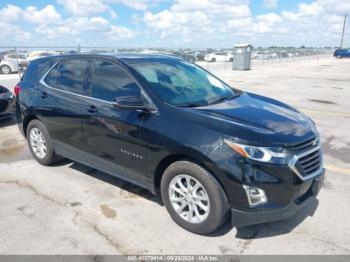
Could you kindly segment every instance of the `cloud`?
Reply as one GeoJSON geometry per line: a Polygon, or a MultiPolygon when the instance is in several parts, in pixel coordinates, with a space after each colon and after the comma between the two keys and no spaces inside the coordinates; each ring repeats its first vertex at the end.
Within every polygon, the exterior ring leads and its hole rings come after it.
{"type": "Polygon", "coordinates": [[[321,6],[329,13],[340,15],[344,16],[346,14],[350,15],[350,1],[346,0],[318,0],[317,3],[321,6]]]}
{"type": "Polygon", "coordinates": [[[112,40],[116,40],[128,38],[131,38],[135,36],[135,32],[125,27],[116,25],[111,25],[110,30],[105,34],[108,38],[112,40]]]}
{"type": "Polygon", "coordinates": [[[257,16],[256,21],[252,28],[253,32],[258,33],[278,32],[282,32],[280,27],[276,27],[275,25],[280,23],[283,21],[282,17],[274,13],[267,13],[269,14],[261,15],[257,16]]]}
{"type": "Polygon", "coordinates": [[[27,22],[36,24],[43,23],[47,24],[52,23],[59,23],[61,20],[61,15],[58,13],[53,5],[48,5],[40,10],[33,6],[28,6],[27,8],[23,9],[17,6],[13,5],[6,5],[4,8],[0,9],[0,21],[8,23],[16,22],[21,19],[27,22]]]}
{"type": "Polygon", "coordinates": [[[278,0],[263,0],[263,4],[262,2],[263,7],[268,8],[276,8],[278,5],[278,0]]]}
{"type": "MultiPolygon", "coordinates": [[[[339,41],[344,12],[350,13],[350,2],[339,0],[314,0],[310,3],[300,2],[295,10],[270,11],[264,14],[262,8],[259,15],[253,15],[250,8],[251,1],[247,0],[174,0],[164,8],[151,9],[163,0],[56,0],[67,12],[59,13],[60,8],[54,5],[48,5],[42,8],[31,6],[21,8],[10,3],[0,8],[0,35],[3,42],[19,42],[30,38],[32,44],[36,42],[41,44],[51,38],[53,44],[58,44],[81,41],[91,41],[88,43],[104,45],[110,43],[116,44],[122,41],[128,42],[134,45],[157,45],[167,47],[181,46],[198,47],[227,47],[239,42],[250,42],[257,46],[272,45],[313,45],[317,46],[336,45],[339,41]],[[118,22],[115,10],[120,4],[135,10],[130,16],[130,21],[136,29],[132,29],[118,22]],[[127,40],[137,36],[138,43],[127,40]]],[[[263,4],[272,8],[278,1],[259,0],[263,4]]]]}
{"type": "Polygon", "coordinates": [[[242,27],[239,27],[239,23],[247,25],[251,22],[251,16],[250,9],[248,5],[248,1],[242,0],[195,0],[191,1],[183,0],[177,0],[170,8],[157,13],[145,12],[143,19],[147,26],[152,30],[160,34],[161,38],[166,39],[172,36],[175,41],[182,39],[183,42],[190,42],[197,39],[197,40],[210,37],[216,33],[219,32],[223,33],[228,31],[232,28],[236,29],[235,33],[237,34],[245,32],[246,28],[242,27]]]}
{"type": "Polygon", "coordinates": [[[145,10],[155,6],[159,4],[163,0],[103,0],[106,4],[113,3],[117,3],[122,4],[130,8],[137,10],[145,10]]]}
{"type": "Polygon", "coordinates": [[[20,26],[4,23],[0,21],[0,34],[1,44],[4,45],[9,45],[13,46],[14,42],[16,43],[31,40],[33,35],[29,32],[25,31],[19,27],[20,26]]]}
{"type": "Polygon", "coordinates": [[[135,36],[135,32],[125,27],[117,25],[110,24],[109,21],[102,17],[71,17],[64,21],[59,25],[53,26],[49,26],[45,24],[41,25],[36,28],[36,33],[44,35],[50,39],[57,39],[64,38],[75,37],[79,35],[84,32],[88,32],[96,34],[102,34],[100,38],[105,41],[104,37],[115,40],[116,39],[121,39],[130,38],[135,36]]]}
{"type": "Polygon", "coordinates": [[[4,7],[5,8],[0,9],[0,21],[3,21],[8,23],[15,22],[20,18],[22,12],[21,8],[18,7],[14,5],[8,4],[4,7]]]}
{"type": "Polygon", "coordinates": [[[27,7],[26,9],[22,11],[23,19],[28,22],[33,23],[39,24],[42,23],[48,24],[49,23],[59,23],[61,20],[61,15],[56,11],[55,7],[51,5],[47,5],[46,7],[39,11],[36,7],[32,6],[27,7]]]}
{"type": "Polygon", "coordinates": [[[110,7],[100,0],[57,0],[58,3],[64,6],[64,8],[74,16],[87,16],[95,14],[97,14],[105,12],[112,12],[112,15],[115,16],[115,12],[114,11],[110,9],[110,7]]]}

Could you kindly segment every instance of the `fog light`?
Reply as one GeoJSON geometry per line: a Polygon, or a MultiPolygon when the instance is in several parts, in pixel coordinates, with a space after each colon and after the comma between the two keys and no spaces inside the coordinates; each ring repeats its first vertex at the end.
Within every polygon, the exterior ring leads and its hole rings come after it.
{"type": "Polygon", "coordinates": [[[243,185],[243,189],[244,188],[248,199],[249,205],[250,207],[254,207],[256,206],[267,202],[267,198],[264,190],[259,188],[243,185]]]}

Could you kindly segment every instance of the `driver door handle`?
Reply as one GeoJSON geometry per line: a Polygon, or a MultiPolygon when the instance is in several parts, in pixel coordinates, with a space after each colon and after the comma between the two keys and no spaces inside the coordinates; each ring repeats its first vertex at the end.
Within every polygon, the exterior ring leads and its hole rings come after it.
{"type": "Polygon", "coordinates": [[[99,111],[98,110],[96,106],[92,105],[90,105],[89,107],[88,105],[87,111],[91,113],[95,113],[99,111]]]}
{"type": "Polygon", "coordinates": [[[41,95],[42,98],[45,99],[49,96],[48,95],[46,92],[42,92],[41,95]]]}

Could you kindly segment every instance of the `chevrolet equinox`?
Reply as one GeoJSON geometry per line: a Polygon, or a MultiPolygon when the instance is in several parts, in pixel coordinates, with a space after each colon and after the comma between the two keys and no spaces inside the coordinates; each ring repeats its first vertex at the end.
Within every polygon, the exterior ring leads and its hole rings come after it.
{"type": "Polygon", "coordinates": [[[67,55],[43,58],[32,61],[21,80],[15,87],[17,117],[20,129],[27,140],[32,155],[40,164],[50,165],[65,157],[146,188],[155,194],[160,194],[164,204],[173,220],[187,230],[200,234],[208,234],[217,229],[228,219],[237,227],[286,219],[309,204],[318,194],[324,175],[320,139],[314,122],[301,112],[281,102],[259,95],[235,89],[197,65],[175,57],[164,55],[116,54],[112,55],[67,55]]]}

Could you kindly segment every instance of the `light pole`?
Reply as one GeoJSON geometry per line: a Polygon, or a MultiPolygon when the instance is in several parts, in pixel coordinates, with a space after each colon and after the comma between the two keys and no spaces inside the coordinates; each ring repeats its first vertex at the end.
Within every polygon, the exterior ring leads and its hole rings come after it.
{"type": "Polygon", "coordinates": [[[342,33],[341,42],[340,48],[343,48],[343,44],[345,31],[346,23],[347,15],[345,15],[344,18],[343,29],[342,33]]]}

